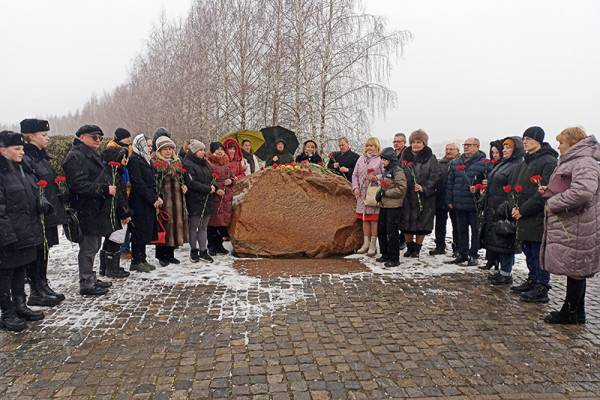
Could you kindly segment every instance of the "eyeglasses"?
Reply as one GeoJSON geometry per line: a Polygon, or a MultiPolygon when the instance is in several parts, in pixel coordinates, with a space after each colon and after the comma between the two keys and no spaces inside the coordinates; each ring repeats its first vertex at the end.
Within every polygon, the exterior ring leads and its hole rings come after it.
{"type": "Polygon", "coordinates": [[[85,136],[87,136],[94,140],[94,141],[98,142],[102,141],[103,137],[102,135],[94,134],[85,134],[85,136]]]}
{"type": "Polygon", "coordinates": [[[405,141],[403,140],[394,140],[393,143],[405,143],[405,141]]]}

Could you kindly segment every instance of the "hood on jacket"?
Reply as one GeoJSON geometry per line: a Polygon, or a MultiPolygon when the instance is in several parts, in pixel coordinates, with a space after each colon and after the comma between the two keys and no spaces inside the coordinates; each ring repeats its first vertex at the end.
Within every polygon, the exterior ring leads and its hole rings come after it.
{"type": "Polygon", "coordinates": [[[232,143],[235,147],[235,150],[234,159],[229,161],[241,161],[243,157],[241,148],[238,142],[235,138],[230,137],[224,140],[223,145],[225,149],[225,151],[228,157],[228,152],[227,150],[232,143]]]}
{"type": "Polygon", "coordinates": [[[591,157],[600,162],[600,145],[594,135],[591,135],[583,139],[578,142],[569,149],[565,155],[560,157],[560,163],[565,162],[576,158],[585,157],[591,157]]]}
{"type": "Polygon", "coordinates": [[[515,159],[523,157],[525,154],[522,138],[518,136],[513,136],[511,137],[507,137],[505,138],[501,141],[502,143],[508,139],[510,139],[515,144],[512,156],[508,159],[515,159]]]}

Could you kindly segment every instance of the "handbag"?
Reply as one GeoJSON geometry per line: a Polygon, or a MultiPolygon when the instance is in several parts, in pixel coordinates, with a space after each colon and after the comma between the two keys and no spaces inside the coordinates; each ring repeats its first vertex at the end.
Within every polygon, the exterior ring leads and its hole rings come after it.
{"type": "Polygon", "coordinates": [[[166,243],[166,233],[165,223],[170,220],[170,216],[168,212],[161,210],[157,212],[157,221],[159,226],[159,230],[157,234],[157,239],[151,242],[151,244],[160,245],[166,243]]]}
{"type": "Polygon", "coordinates": [[[76,210],[66,207],[65,209],[67,222],[63,226],[63,231],[66,238],[70,241],[74,243],[80,243],[83,235],[80,224],[77,214],[76,210]]]}
{"type": "Polygon", "coordinates": [[[513,236],[516,235],[516,224],[512,221],[508,219],[504,219],[497,221],[494,227],[494,230],[497,235],[505,237],[509,236],[513,236]]]}
{"type": "Polygon", "coordinates": [[[367,190],[364,202],[365,206],[375,207],[379,206],[376,198],[378,193],[380,189],[380,185],[373,185],[367,187],[367,190]]]}

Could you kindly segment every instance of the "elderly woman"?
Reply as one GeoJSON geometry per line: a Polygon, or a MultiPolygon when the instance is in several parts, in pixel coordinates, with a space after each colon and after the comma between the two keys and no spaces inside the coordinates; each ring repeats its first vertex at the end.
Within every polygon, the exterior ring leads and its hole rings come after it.
{"type": "Polygon", "coordinates": [[[402,211],[400,227],[405,236],[407,250],[404,255],[405,257],[418,258],[422,245],[425,236],[432,232],[436,208],[435,203],[437,186],[440,179],[441,172],[437,160],[432,151],[428,146],[428,134],[422,130],[416,130],[409,137],[410,148],[403,152],[401,158],[401,165],[404,169],[408,182],[406,194],[402,211]]]}
{"type": "Polygon", "coordinates": [[[594,136],[587,136],[583,128],[567,128],[558,135],[560,157],[557,167],[551,177],[547,186],[540,186],[538,190],[546,200],[543,238],[540,255],[541,269],[554,274],[567,276],[566,298],[560,311],[552,312],[543,319],[549,324],[568,324],[585,323],[585,300],[586,278],[591,277],[600,271],[600,207],[599,203],[600,195],[599,178],[600,145],[594,136]]]}
{"type": "Polygon", "coordinates": [[[378,223],[380,210],[376,203],[370,206],[364,204],[367,199],[367,194],[371,186],[377,187],[383,175],[383,167],[381,159],[379,155],[381,148],[378,138],[371,137],[365,143],[363,155],[359,157],[353,172],[352,181],[352,190],[357,200],[356,213],[356,217],[362,221],[364,239],[361,248],[356,252],[362,254],[367,253],[368,256],[375,256],[377,252],[378,223]]]}

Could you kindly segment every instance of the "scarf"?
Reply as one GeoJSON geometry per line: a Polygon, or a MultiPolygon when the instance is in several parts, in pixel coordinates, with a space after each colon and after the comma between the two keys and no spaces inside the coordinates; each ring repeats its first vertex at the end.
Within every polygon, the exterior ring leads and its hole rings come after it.
{"type": "Polygon", "coordinates": [[[248,163],[250,165],[251,173],[254,173],[256,169],[256,167],[253,155],[251,152],[247,152],[243,151],[242,152],[244,158],[248,163]]]}
{"type": "Polygon", "coordinates": [[[151,157],[148,151],[147,145],[146,138],[143,134],[138,134],[134,139],[132,145],[132,152],[143,158],[148,164],[151,164],[151,157]]]}

